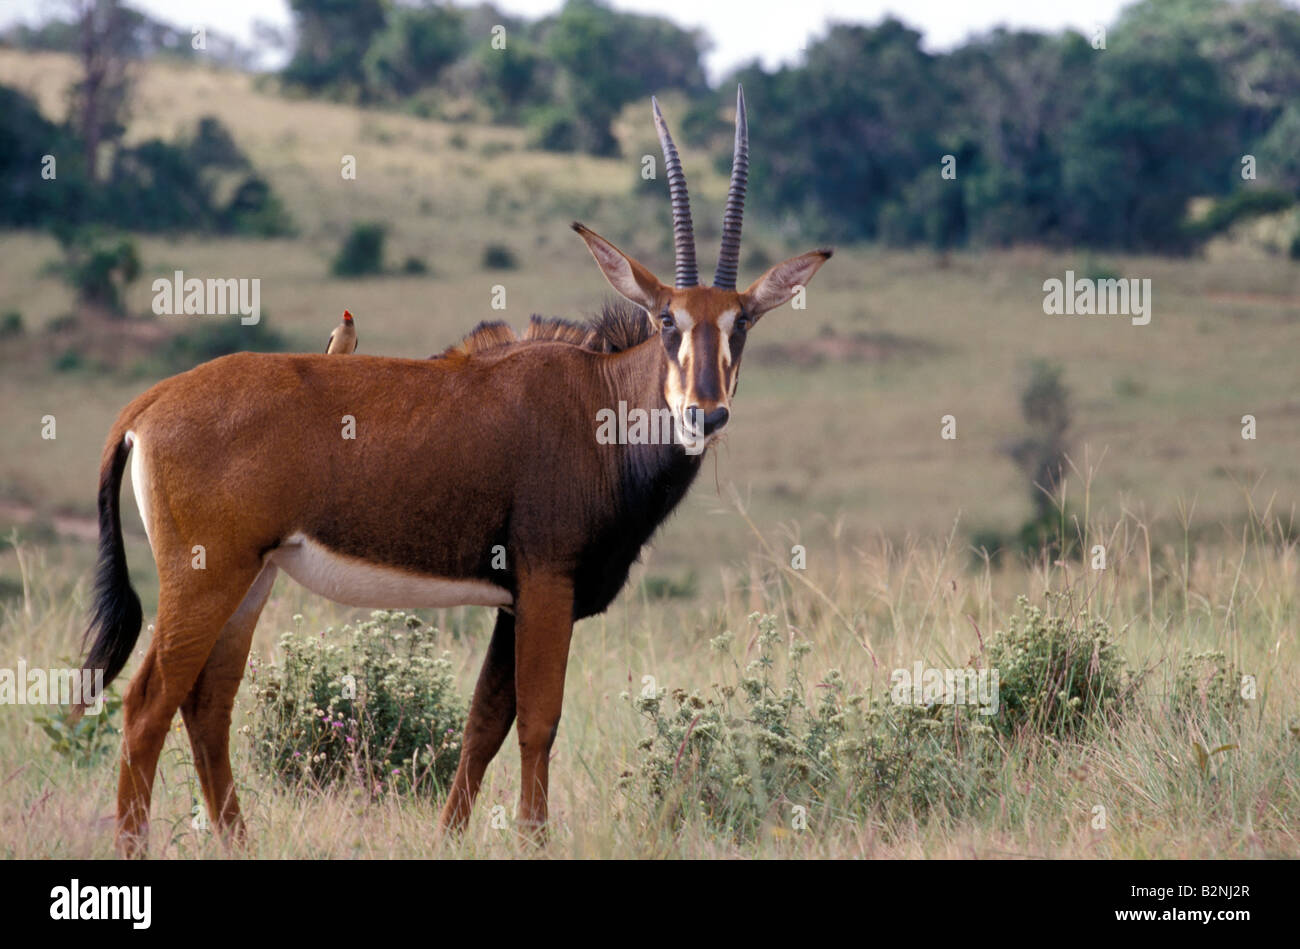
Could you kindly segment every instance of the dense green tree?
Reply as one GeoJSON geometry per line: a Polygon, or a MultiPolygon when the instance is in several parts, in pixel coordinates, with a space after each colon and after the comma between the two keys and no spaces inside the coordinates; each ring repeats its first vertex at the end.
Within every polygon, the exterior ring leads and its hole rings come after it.
{"type": "Polygon", "coordinates": [[[556,18],[542,24],[545,52],[562,74],[558,92],[574,126],[573,146],[594,154],[617,154],[618,146],[611,127],[612,120],[629,100],[674,88],[700,93],[707,89],[701,61],[705,41],[700,33],[679,27],[665,19],[617,12],[593,0],[569,0],[556,18]]]}
{"type": "Polygon", "coordinates": [[[364,57],[374,37],[386,26],[387,7],[383,0],[289,0],[295,28],[295,46],[293,56],[281,75],[285,81],[316,93],[327,91],[338,93],[350,91],[358,93],[365,85],[364,57]]]}
{"type": "Polygon", "coordinates": [[[942,87],[933,56],[920,49],[920,34],[892,18],[875,27],[838,25],[809,49],[806,64],[766,72],[754,65],[740,72],[750,104],[750,130],[754,157],[749,178],[759,205],[796,216],[808,227],[833,240],[877,237],[882,209],[922,173],[940,174],[939,138],[951,101],[942,87]]]}
{"type": "Polygon", "coordinates": [[[1183,228],[1188,200],[1196,195],[1223,193],[1230,182],[1226,173],[1242,146],[1234,134],[1234,106],[1222,74],[1186,37],[1174,35],[1158,40],[1151,36],[1140,42],[1116,43],[1099,55],[1083,108],[1065,135],[1063,178],[1067,205],[1066,235],[1085,245],[1168,250],[1183,249],[1186,239],[1183,228]]]}
{"type": "Polygon", "coordinates": [[[83,147],[71,130],[46,119],[32,100],[15,89],[0,85],[0,225],[15,227],[36,227],[55,220],[74,222],[84,220],[90,215],[91,187],[85,172],[83,147]],[[44,176],[46,167],[56,176],[52,181],[44,176]],[[44,158],[47,154],[53,159],[52,167],[44,158]]]}
{"type": "Polygon", "coordinates": [[[970,239],[981,244],[1007,245],[1031,235],[1043,241],[1060,240],[1063,223],[1062,176],[1064,132],[1083,105],[1084,88],[1095,62],[1094,50],[1075,33],[1058,36],[997,30],[968,42],[939,62],[945,88],[955,99],[944,144],[957,159],[957,185],[964,203],[970,239]]]}
{"type": "Polygon", "coordinates": [[[424,3],[418,6],[397,8],[389,18],[385,27],[375,35],[365,55],[364,66],[370,89],[406,97],[435,82],[442,71],[464,53],[470,44],[466,35],[463,13],[456,8],[442,3],[424,3]]]}
{"type": "Polygon", "coordinates": [[[253,171],[250,163],[223,125],[213,117],[200,118],[195,136],[173,144],[153,138],[134,146],[118,148],[104,182],[92,182],[85,169],[83,143],[71,127],[47,120],[29,98],[15,90],[0,85],[0,225],[15,227],[57,227],[63,230],[93,223],[140,231],[215,231],[270,235],[290,232],[291,224],[270,187],[253,171]],[[233,175],[234,194],[223,204],[217,200],[215,182],[220,175],[233,175]]]}
{"type": "Polygon", "coordinates": [[[1258,179],[1288,192],[1300,201],[1300,99],[1289,105],[1251,150],[1256,156],[1258,179]]]}

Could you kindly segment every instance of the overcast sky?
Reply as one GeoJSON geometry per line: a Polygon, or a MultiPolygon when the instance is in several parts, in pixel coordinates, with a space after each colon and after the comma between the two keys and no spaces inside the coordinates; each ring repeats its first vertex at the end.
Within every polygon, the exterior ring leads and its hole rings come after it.
{"type": "MultiPolygon", "coordinates": [[[[924,33],[926,47],[933,51],[952,48],[973,32],[984,32],[996,26],[1053,31],[1069,26],[1085,31],[1099,23],[1111,24],[1128,0],[828,0],[612,0],[615,9],[664,15],[684,26],[703,28],[715,44],[706,61],[712,79],[757,56],[768,66],[796,59],[807,38],[821,33],[828,21],[875,23],[890,13],[924,33]]],[[[290,23],[287,0],[129,0],[129,4],[180,26],[207,26],[251,44],[253,23],[257,18],[285,29],[290,23]]],[[[0,27],[19,19],[31,22],[42,18],[42,11],[66,9],[60,0],[0,0],[0,27]]],[[[563,0],[497,0],[498,9],[534,18],[556,11],[563,0]]]]}

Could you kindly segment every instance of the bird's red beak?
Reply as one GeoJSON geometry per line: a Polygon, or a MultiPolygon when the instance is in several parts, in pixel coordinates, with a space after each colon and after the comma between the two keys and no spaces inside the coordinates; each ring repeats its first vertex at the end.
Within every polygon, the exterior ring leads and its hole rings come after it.
{"type": "Polygon", "coordinates": [[[343,316],[344,322],[352,322],[353,320],[352,314],[347,310],[345,310],[343,316]]]}

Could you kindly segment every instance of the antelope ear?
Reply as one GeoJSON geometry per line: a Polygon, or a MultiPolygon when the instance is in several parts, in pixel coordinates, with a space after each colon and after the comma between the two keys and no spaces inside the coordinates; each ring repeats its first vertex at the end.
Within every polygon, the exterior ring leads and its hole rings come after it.
{"type": "Polygon", "coordinates": [[[574,222],[571,226],[584,240],[598,265],[613,289],[631,302],[646,309],[652,316],[659,312],[661,300],[671,292],[645,267],[625,254],[612,244],[580,223],[574,222]]]}
{"type": "Polygon", "coordinates": [[[764,313],[789,301],[812,277],[833,252],[829,247],[788,259],[771,267],[741,294],[747,312],[755,319],[764,313]]]}

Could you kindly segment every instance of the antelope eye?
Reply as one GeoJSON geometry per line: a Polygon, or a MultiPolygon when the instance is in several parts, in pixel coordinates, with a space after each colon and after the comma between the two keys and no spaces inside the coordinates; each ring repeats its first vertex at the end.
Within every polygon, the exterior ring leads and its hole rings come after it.
{"type": "Polygon", "coordinates": [[[674,329],[676,325],[674,317],[668,312],[664,312],[660,318],[662,329],[667,330],[674,329]]]}
{"type": "Polygon", "coordinates": [[[749,328],[751,321],[747,314],[741,314],[736,320],[733,326],[733,330],[745,331],[749,328]]]}

